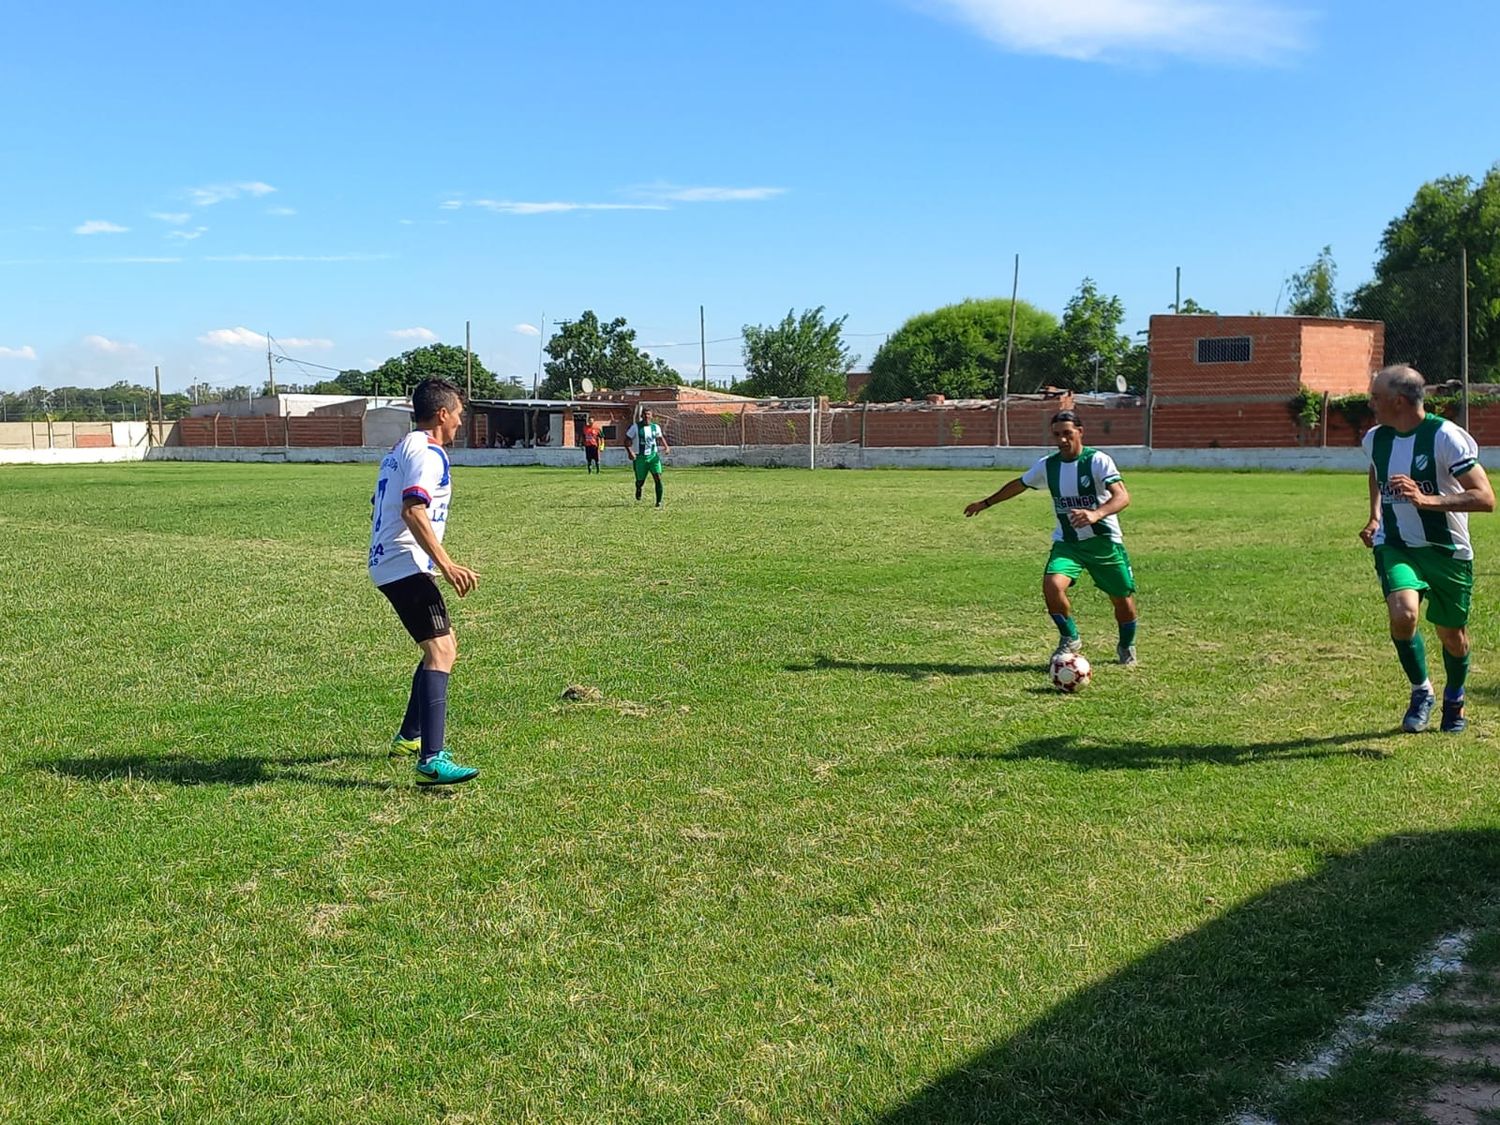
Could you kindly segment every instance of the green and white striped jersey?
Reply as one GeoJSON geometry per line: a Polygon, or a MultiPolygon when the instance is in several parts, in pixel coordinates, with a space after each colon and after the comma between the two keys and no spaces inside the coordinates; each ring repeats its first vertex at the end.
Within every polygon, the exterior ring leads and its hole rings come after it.
{"type": "Polygon", "coordinates": [[[1400,433],[1387,426],[1374,426],[1361,441],[1372,465],[1381,494],[1381,524],[1375,535],[1374,544],[1411,547],[1433,547],[1464,561],[1473,558],[1466,513],[1424,511],[1395,496],[1388,483],[1391,476],[1404,475],[1411,477],[1425,495],[1445,495],[1465,491],[1456,478],[1478,464],[1478,447],[1472,436],[1459,426],[1430,412],[1412,432],[1400,433]]]}
{"type": "Polygon", "coordinates": [[[1036,489],[1047,488],[1051,495],[1057,522],[1052,537],[1054,541],[1073,542],[1095,538],[1103,538],[1119,543],[1123,542],[1118,516],[1110,515],[1087,528],[1075,529],[1066,516],[1071,509],[1097,509],[1110,499],[1112,492],[1109,486],[1121,482],[1122,478],[1112,458],[1106,453],[1085,446],[1076,460],[1065,461],[1059,453],[1044,458],[1035,463],[1020,479],[1026,487],[1036,489]]]}

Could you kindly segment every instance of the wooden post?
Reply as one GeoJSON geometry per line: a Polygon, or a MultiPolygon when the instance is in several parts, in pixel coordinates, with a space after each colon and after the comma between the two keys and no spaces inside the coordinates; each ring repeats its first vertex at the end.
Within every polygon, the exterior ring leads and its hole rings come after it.
{"type": "Polygon", "coordinates": [[[1004,400],[998,398],[995,402],[996,414],[994,434],[994,445],[998,448],[1001,444],[1003,419],[1004,411],[1004,400]]]}
{"type": "Polygon", "coordinates": [[[239,446],[238,427],[238,415],[231,415],[232,429],[232,443],[236,448],[239,446]]]}
{"type": "Polygon", "coordinates": [[[862,405],[860,435],[860,448],[865,450],[867,443],[867,418],[869,406],[869,402],[867,399],[862,405]]]}
{"type": "Polygon", "coordinates": [[[1324,391],[1322,397],[1320,423],[1320,448],[1327,448],[1328,413],[1330,397],[1330,392],[1324,391]]]}
{"type": "Polygon", "coordinates": [[[742,404],[739,415],[740,429],[740,448],[742,455],[746,446],[746,431],[745,414],[747,406],[742,404]]]}
{"type": "Polygon", "coordinates": [[[216,450],[219,446],[218,428],[219,424],[220,412],[216,412],[213,417],[213,445],[216,450]]]}
{"type": "Polygon", "coordinates": [[[283,414],[284,443],[284,448],[290,448],[290,420],[289,415],[283,414]]]}

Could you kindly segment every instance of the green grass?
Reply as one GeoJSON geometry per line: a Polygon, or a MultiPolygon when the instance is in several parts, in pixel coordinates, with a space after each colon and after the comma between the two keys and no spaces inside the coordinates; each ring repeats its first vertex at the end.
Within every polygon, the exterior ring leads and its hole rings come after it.
{"type": "Polygon", "coordinates": [[[449,550],[484,576],[478,593],[453,605],[462,654],[450,691],[450,741],[483,777],[444,800],[389,772],[383,748],[403,709],[415,651],[363,572],[373,466],[154,465],[7,469],[0,553],[8,598],[0,634],[0,692],[9,736],[0,767],[0,1110],[4,1120],[1213,1121],[1254,1096],[1344,1014],[1395,981],[1432,938],[1477,915],[1500,867],[1494,636],[1500,522],[1479,517],[1471,732],[1459,737],[1393,735],[1405,697],[1368,555],[1357,543],[1366,487],[1359,476],[1137,472],[1124,528],[1142,592],[1141,668],[1115,668],[1108,600],[1086,585],[1075,598],[1095,683],[1076,698],[1050,692],[1041,670],[1055,637],[1038,595],[1050,513],[1031,495],[966,521],[959,513],[1005,473],[668,470],[666,511],[632,503],[625,472],[457,469],[449,550]],[[599,687],[603,704],[562,703],[568,683],[599,687]]]}

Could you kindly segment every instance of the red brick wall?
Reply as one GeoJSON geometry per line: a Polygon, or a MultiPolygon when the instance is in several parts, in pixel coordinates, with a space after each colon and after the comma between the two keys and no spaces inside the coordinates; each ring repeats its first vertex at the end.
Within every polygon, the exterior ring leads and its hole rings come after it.
{"type": "Polygon", "coordinates": [[[1378,322],[1345,322],[1304,322],[1302,329],[1300,382],[1311,390],[1337,395],[1363,393],[1368,390],[1370,376],[1383,365],[1384,325],[1378,322]]]}
{"type": "Polygon", "coordinates": [[[271,447],[284,446],[309,447],[361,446],[363,442],[363,420],[359,417],[333,416],[282,417],[268,416],[234,418],[220,417],[181,418],[175,425],[175,444],[197,447],[271,447]]]}
{"type": "Polygon", "coordinates": [[[1291,410],[1291,400],[1290,396],[1282,402],[1208,403],[1175,405],[1156,404],[1152,418],[1152,445],[1157,448],[1218,448],[1295,447],[1300,444],[1301,429],[1291,410]]]}

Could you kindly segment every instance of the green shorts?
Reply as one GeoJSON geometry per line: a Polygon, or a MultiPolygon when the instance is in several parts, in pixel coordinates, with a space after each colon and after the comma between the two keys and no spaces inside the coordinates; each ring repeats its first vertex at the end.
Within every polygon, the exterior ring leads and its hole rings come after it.
{"type": "Polygon", "coordinates": [[[1429,547],[1400,547],[1392,545],[1381,545],[1374,548],[1374,564],[1385,597],[1398,590],[1416,590],[1421,598],[1428,598],[1427,617],[1433,624],[1449,628],[1465,628],[1469,617],[1473,582],[1473,561],[1457,559],[1446,552],[1429,547]]]}
{"type": "Polygon", "coordinates": [[[662,471],[662,463],[659,454],[649,456],[637,455],[633,461],[636,482],[644,482],[648,474],[655,473],[659,475],[662,471]]]}
{"type": "Polygon", "coordinates": [[[1069,578],[1071,586],[1086,569],[1097,587],[1112,598],[1123,598],[1134,594],[1136,589],[1128,556],[1122,544],[1100,537],[1074,542],[1054,541],[1044,574],[1062,574],[1069,578]]]}

